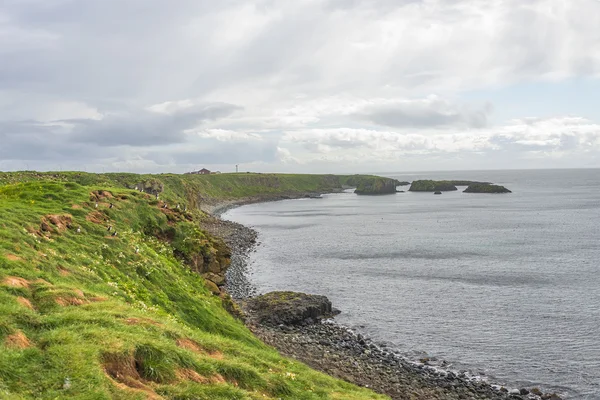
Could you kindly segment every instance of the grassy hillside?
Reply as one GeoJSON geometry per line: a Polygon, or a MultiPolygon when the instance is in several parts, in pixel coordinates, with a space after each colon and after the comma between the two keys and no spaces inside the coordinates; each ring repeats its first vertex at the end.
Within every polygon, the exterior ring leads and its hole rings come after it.
{"type": "Polygon", "coordinates": [[[82,172],[46,172],[24,171],[6,173],[0,172],[0,185],[6,184],[39,181],[71,182],[86,186],[133,188],[137,186],[141,189],[145,184],[148,189],[159,186],[163,191],[160,198],[172,202],[187,202],[193,207],[202,202],[211,202],[249,198],[265,198],[275,195],[293,195],[302,193],[323,192],[338,190],[345,186],[357,187],[358,183],[373,181],[379,177],[368,175],[328,175],[239,173],[208,175],[183,175],[177,174],[143,175],[127,173],[94,174],[82,172]]]}
{"type": "Polygon", "coordinates": [[[225,311],[229,300],[211,294],[202,279],[184,261],[198,254],[208,257],[224,257],[219,241],[196,228],[201,213],[192,208],[190,202],[201,198],[239,198],[267,192],[324,190],[327,185],[339,184],[340,178],[322,177],[318,178],[263,175],[261,181],[249,183],[242,174],[203,176],[143,176],[130,174],[40,173],[0,173],[0,398],[5,399],[136,399],[326,399],[378,399],[384,397],[313,371],[301,364],[281,357],[277,352],[259,342],[244,326],[225,311]],[[163,185],[164,190],[158,201],[154,195],[129,189],[142,182],[163,185]],[[162,209],[163,201],[182,203],[182,208],[162,209]]]}

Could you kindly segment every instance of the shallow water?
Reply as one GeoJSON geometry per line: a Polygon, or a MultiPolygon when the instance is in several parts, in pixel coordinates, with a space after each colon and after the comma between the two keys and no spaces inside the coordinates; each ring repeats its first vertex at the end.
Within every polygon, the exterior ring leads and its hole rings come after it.
{"type": "Polygon", "coordinates": [[[412,358],[437,357],[451,363],[451,367],[486,376],[492,381],[516,387],[541,387],[577,399],[600,399],[600,170],[547,170],[540,171],[430,172],[407,175],[390,173],[384,175],[408,181],[425,178],[486,180],[507,186],[514,193],[503,195],[473,194],[446,192],[439,197],[429,193],[399,193],[395,195],[370,197],[346,193],[325,195],[323,200],[306,199],[249,205],[229,211],[224,217],[258,229],[260,245],[251,257],[251,280],[261,292],[276,290],[294,290],[327,295],[343,313],[335,318],[338,322],[357,328],[378,340],[389,342],[412,358]]]}

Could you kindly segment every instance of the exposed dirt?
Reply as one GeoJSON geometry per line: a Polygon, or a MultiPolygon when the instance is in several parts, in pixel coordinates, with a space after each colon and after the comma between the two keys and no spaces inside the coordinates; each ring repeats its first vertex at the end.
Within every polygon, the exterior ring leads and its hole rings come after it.
{"type": "Polygon", "coordinates": [[[211,383],[216,384],[222,384],[226,383],[226,382],[225,378],[222,375],[218,374],[214,374],[216,375],[212,375],[210,378],[211,383]]]}
{"type": "Polygon", "coordinates": [[[199,374],[195,371],[190,369],[178,369],[176,372],[176,376],[177,376],[179,380],[186,381],[192,381],[198,383],[206,384],[210,383],[210,379],[207,378],[199,374]]]}
{"type": "Polygon", "coordinates": [[[22,305],[32,310],[34,310],[34,308],[30,300],[26,298],[22,297],[17,297],[17,302],[18,302],[22,305]]]}
{"type": "Polygon", "coordinates": [[[145,383],[139,374],[135,366],[135,360],[133,356],[109,354],[105,354],[103,357],[103,364],[106,375],[115,386],[122,390],[143,393],[150,400],[155,400],[162,399],[162,397],[155,393],[150,386],[145,383]]]}
{"type": "Polygon", "coordinates": [[[40,228],[37,234],[41,236],[45,236],[51,233],[59,233],[63,232],[72,226],[73,217],[69,214],[51,214],[45,216],[41,218],[40,228]]]}
{"type": "Polygon", "coordinates": [[[3,279],[2,284],[7,286],[18,287],[22,287],[29,288],[30,286],[30,282],[20,277],[8,276],[3,279]]]}
{"type": "Polygon", "coordinates": [[[20,331],[19,331],[7,336],[4,343],[8,348],[19,349],[25,349],[31,347],[31,343],[27,337],[20,331]]]}
{"type": "Polygon", "coordinates": [[[220,360],[223,359],[223,354],[218,351],[208,351],[194,341],[190,339],[184,338],[179,338],[176,343],[180,347],[186,349],[199,354],[211,356],[209,357],[220,360]]]}
{"type": "Polygon", "coordinates": [[[87,301],[83,299],[76,297],[66,297],[63,296],[55,298],[55,302],[59,305],[64,307],[69,306],[79,306],[87,303],[87,301]]]}
{"type": "Polygon", "coordinates": [[[86,220],[96,224],[102,224],[108,221],[108,217],[104,214],[98,211],[93,211],[86,215],[86,220]]]}
{"type": "Polygon", "coordinates": [[[6,258],[10,261],[22,261],[22,258],[17,256],[13,254],[6,254],[5,257],[6,258]]]}
{"type": "Polygon", "coordinates": [[[109,200],[114,198],[114,197],[111,192],[103,190],[97,190],[90,193],[90,200],[96,202],[107,199],[109,200]]]}

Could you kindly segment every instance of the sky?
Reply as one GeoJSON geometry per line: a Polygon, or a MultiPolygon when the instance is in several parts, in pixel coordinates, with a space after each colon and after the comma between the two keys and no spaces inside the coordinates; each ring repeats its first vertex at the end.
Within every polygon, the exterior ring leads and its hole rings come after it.
{"type": "Polygon", "coordinates": [[[27,0],[0,0],[0,170],[61,170],[154,172],[184,172],[203,168],[231,172],[238,163],[240,171],[328,173],[395,171],[514,169],[523,168],[600,168],[600,1],[596,0],[27,0]]]}

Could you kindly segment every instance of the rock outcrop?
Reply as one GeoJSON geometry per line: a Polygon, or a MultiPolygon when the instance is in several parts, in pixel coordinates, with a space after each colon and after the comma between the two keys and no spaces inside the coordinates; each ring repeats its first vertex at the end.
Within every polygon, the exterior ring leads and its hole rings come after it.
{"type": "Polygon", "coordinates": [[[472,184],[467,187],[464,191],[464,193],[512,193],[510,190],[503,186],[490,184],[476,183],[477,184],[472,184]]]}
{"type": "Polygon", "coordinates": [[[370,179],[366,179],[361,181],[356,188],[355,193],[361,195],[373,195],[392,194],[396,193],[396,188],[400,182],[394,179],[377,177],[370,179]]]}
{"type": "Polygon", "coordinates": [[[249,299],[245,302],[244,307],[248,318],[257,322],[263,325],[273,326],[286,325],[302,325],[316,322],[322,319],[329,318],[339,313],[339,311],[333,308],[331,303],[326,296],[312,295],[296,292],[282,291],[284,292],[272,292],[249,299]]]}
{"type": "Polygon", "coordinates": [[[433,192],[454,191],[458,190],[456,186],[484,185],[491,185],[491,182],[485,182],[462,180],[417,180],[413,181],[409,190],[415,192],[433,192]]]}
{"type": "Polygon", "coordinates": [[[449,191],[456,191],[457,189],[452,181],[445,181],[423,180],[416,180],[418,181],[413,181],[408,191],[417,192],[433,192],[440,191],[438,192],[449,191]]]}

